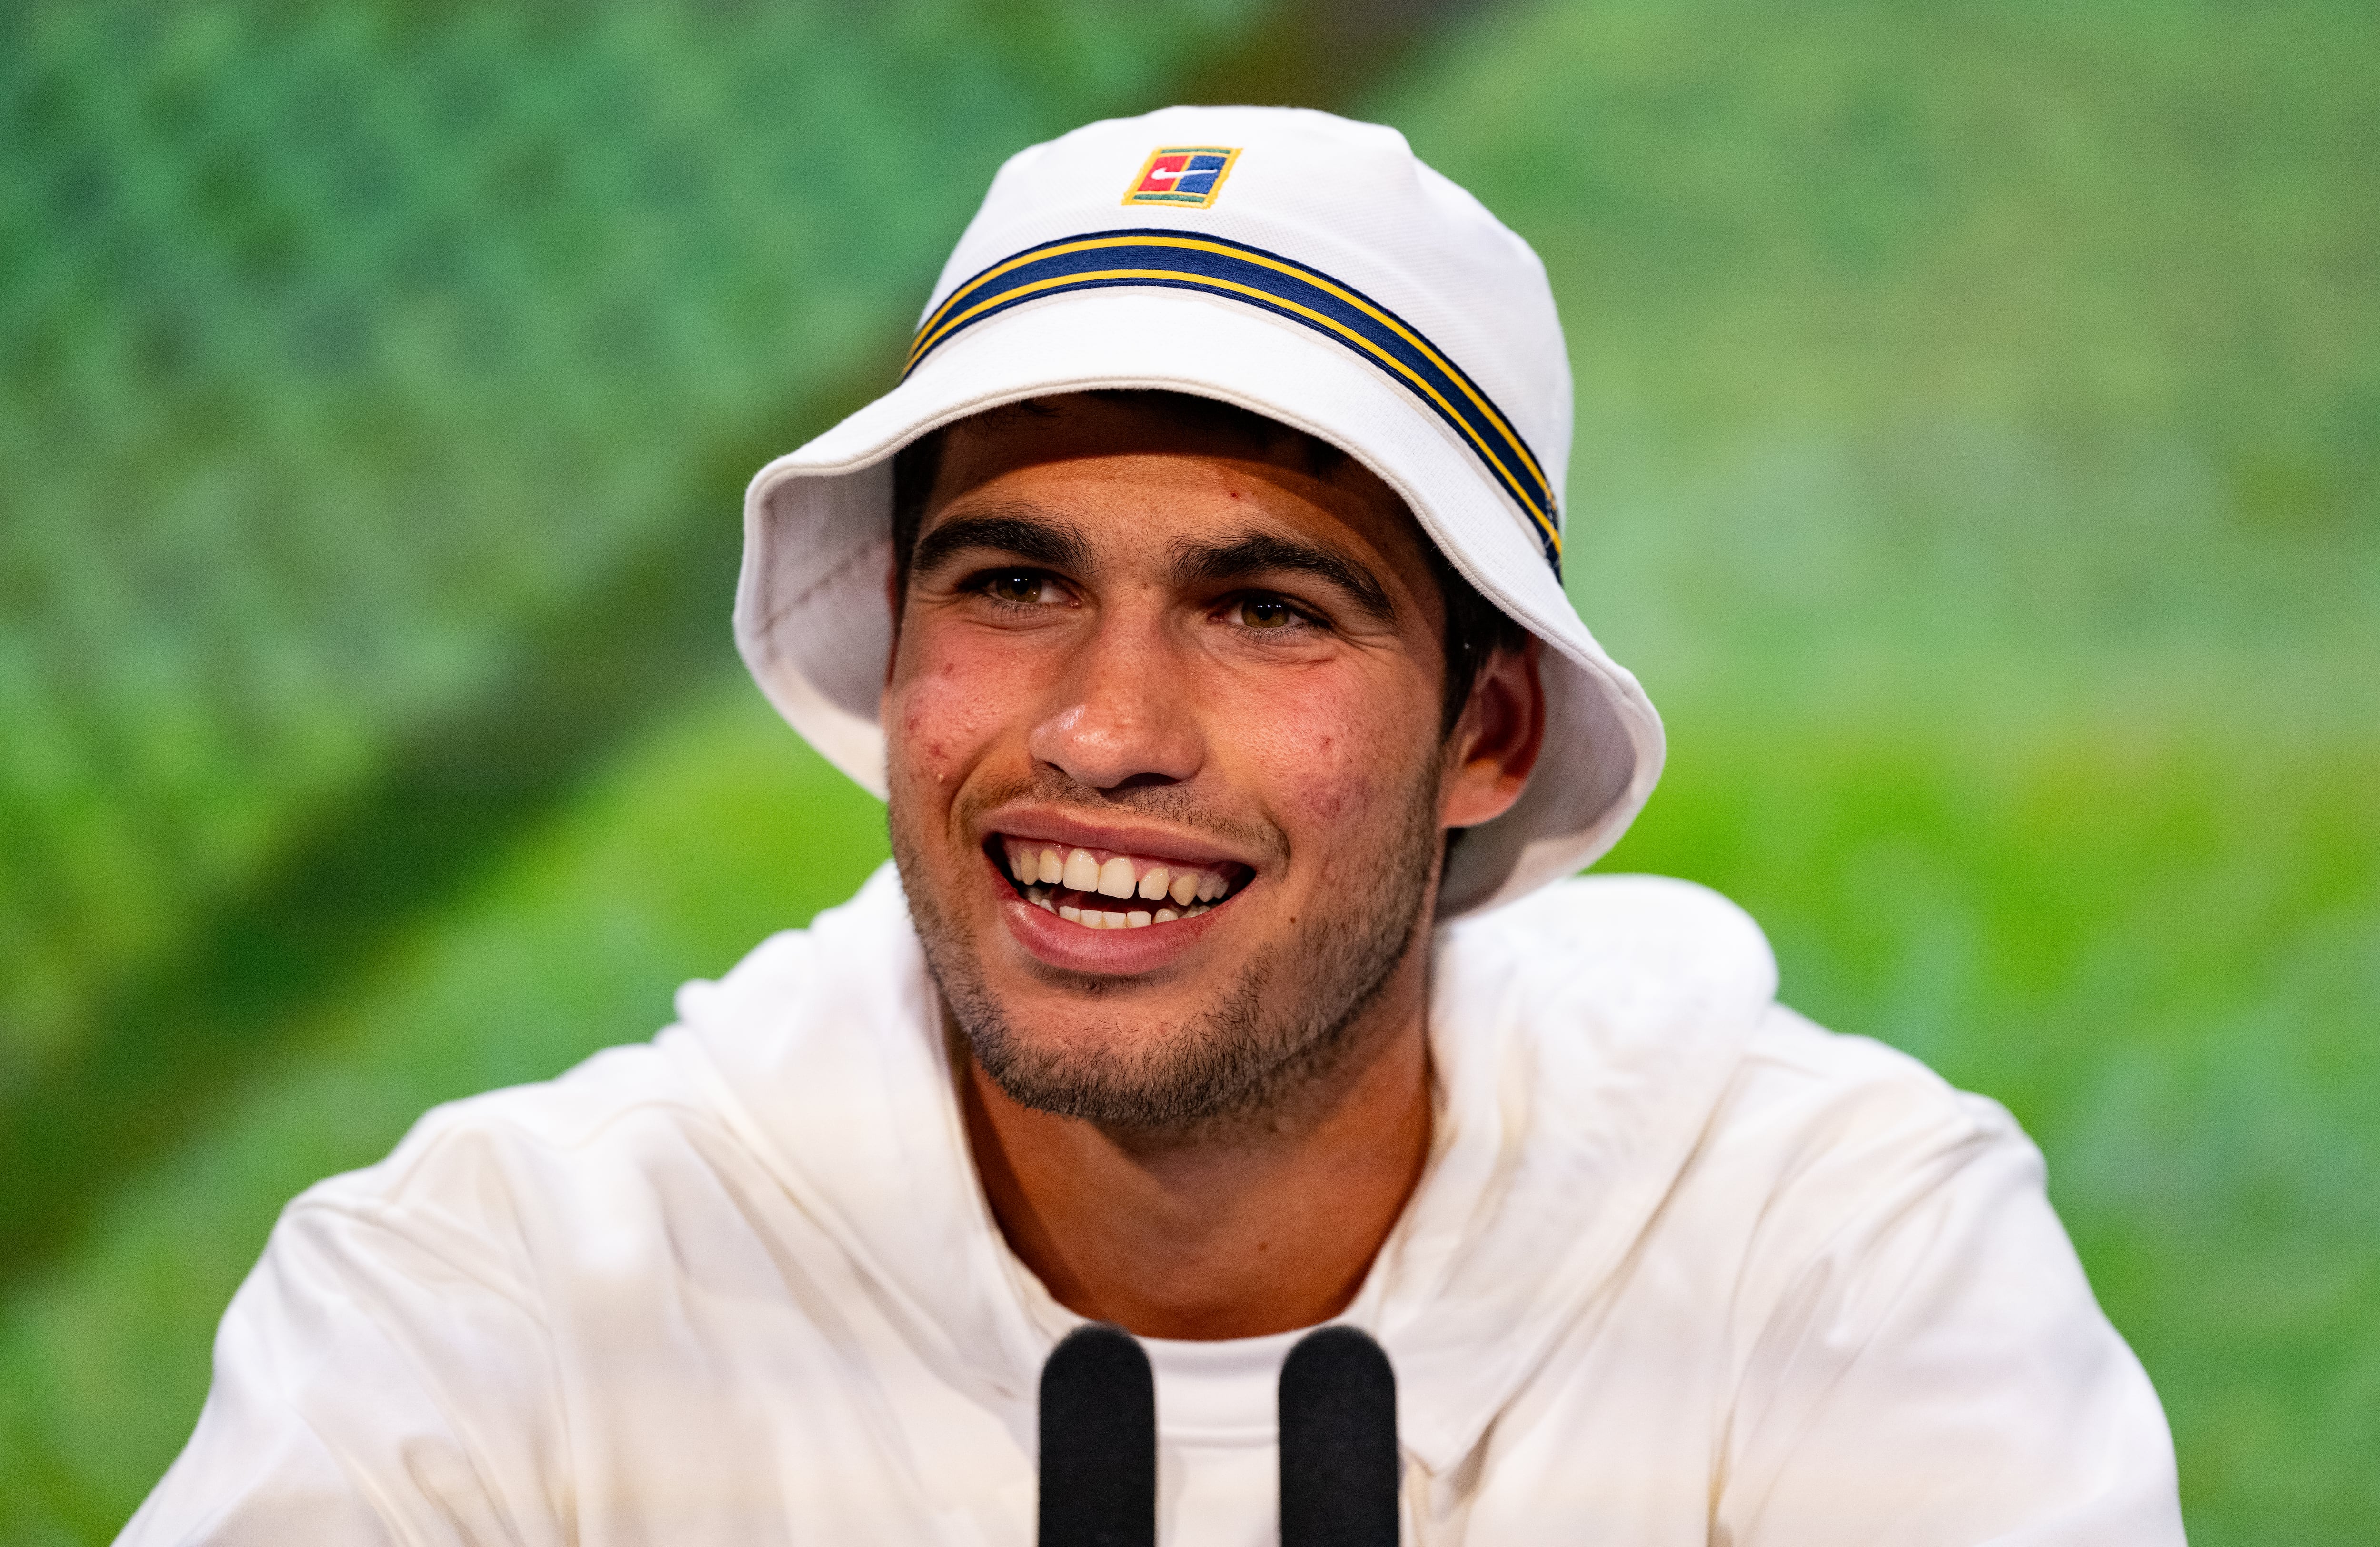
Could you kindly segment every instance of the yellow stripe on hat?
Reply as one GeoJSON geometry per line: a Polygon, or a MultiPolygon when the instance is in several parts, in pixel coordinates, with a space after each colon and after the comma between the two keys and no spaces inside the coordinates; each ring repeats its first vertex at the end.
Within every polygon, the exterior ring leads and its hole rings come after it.
{"type": "Polygon", "coordinates": [[[1484,464],[1522,506],[1558,570],[1562,541],[1548,481],[1525,443],[1477,385],[1414,328],[1368,298],[1303,264],[1232,241],[1159,231],[1118,231],[1045,244],[992,265],[955,288],[921,325],[904,370],[905,376],[953,335],[997,311],[1034,298],[1075,288],[1141,284],[1193,288],[1247,300],[1285,313],[1343,342],[1400,379],[1466,437],[1484,464]],[[1276,275],[1328,298],[1401,341],[1432,370],[1427,375],[1357,327],[1265,281],[1276,275]],[[1089,268],[1073,262],[1088,255],[1129,251],[1145,261],[1131,267],[1089,268]],[[1062,269],[1002,286],[1001,281],[1055,262],[1062,269]],[[1163,253],[1196,255],[1196,264],[1163,264],[1163,253]],[[1211,272],[1216,265],[1237,269],[1242,278],[1211,272]],[[1450,398],[1440,381],[1460,395],[1460,403],[1450,398]]]}

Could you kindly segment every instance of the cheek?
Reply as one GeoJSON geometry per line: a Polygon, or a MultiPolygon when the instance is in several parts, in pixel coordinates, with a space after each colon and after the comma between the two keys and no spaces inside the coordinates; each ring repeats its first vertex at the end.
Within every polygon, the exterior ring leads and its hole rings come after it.
{"type": "Polygon", "coordinates": [[[896,779],[905,776],[944,785],[978,760],[1002,729],[1014,724],[1017,709],[1009,700],[1017,695],[1021,673],[1003,669],[990,652],[936,652],[928,641],[895,676],[882,705],[890,764],[896,779]]]}
{"type": "Polygon", "coordinates": [[[1398,808],[1414,780],[1417,759],[1434,749],[1426,738],[1433,727],[1410,713],[1403,691],[1349,692],[1346,683],[1320,681],[1269,691],[1233,718],[1246,729],[1239,741],[1252,771],[1257,769],[1292,841],[1330,841],[1332,833],[1354,823],[1371,828],[1375,818],[1398,808]]]}

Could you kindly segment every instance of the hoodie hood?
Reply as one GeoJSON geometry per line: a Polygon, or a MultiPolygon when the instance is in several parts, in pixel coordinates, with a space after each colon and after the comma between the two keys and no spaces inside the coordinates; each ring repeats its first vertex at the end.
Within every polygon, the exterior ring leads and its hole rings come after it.
{"type": "MultiPolygon", "coordinates": [[[[1432,1152],[1415,1194],[1342,1321],[1365,1328],[1387,1348],[1399,1377],[1401,1440],[1410,1457],[1435,1474],[1461,1461],[1565,1329],[1589,1310],[1641,1235],[1693,1149],[1776,990],[1775,962],[1759,930],[1739,908],[1703,888],[1668,879],[1617,877],[1565,881],[1441,929],[1436,943],[1429,1029],[1436,1088],[1432,1152]]],[[[1030,1429],[1040,1363],[1071,1322],[1005,1247],[969,1159],[939,1005],[893,867],[886,863],[850,903],[764,946],[721,982],[688,984],[664,1047],[683,1058],[805,1212],[833,1238],[923,1363],[1030,1429]]]]}

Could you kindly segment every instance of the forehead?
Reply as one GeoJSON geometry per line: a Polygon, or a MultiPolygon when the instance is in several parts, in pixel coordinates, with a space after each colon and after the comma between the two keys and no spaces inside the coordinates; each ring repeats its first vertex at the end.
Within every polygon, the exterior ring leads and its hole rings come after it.
{"type": "Polygon", "coordinates": [[[1384,572],[1380,580],[1426,599],[1429,612],[1438,602],[1428,539],[1397,493],[1356,459],[1299,431],[1228,405],[1169,393],[1121,392],[1069,395],[1010,406],[961,421],[943,432],[923,506],[923,529],[989,505],[1024,506],[1056,518],[1110,528],[1109,537],[1170,543],[1226,538],[1233,529],[1293,529],[1303,538],[1350,550],[1384,572]]]}

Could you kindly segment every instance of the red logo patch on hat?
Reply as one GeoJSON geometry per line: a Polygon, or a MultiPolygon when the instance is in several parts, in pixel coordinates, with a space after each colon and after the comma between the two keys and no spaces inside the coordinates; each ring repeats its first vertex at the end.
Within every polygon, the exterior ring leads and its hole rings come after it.
{"type": "Polygon", "coordinates": [[[1237,147],[1178,146],[1155,149],[1123,197],[1123,204],[1160,204],[1203,208],[1211,206],[1241,152],[1237,147]]]}

